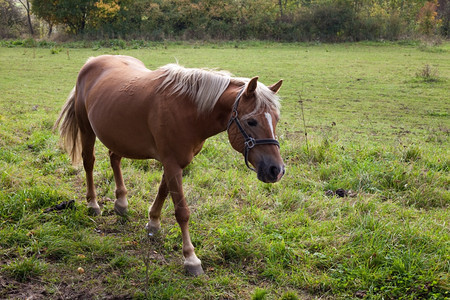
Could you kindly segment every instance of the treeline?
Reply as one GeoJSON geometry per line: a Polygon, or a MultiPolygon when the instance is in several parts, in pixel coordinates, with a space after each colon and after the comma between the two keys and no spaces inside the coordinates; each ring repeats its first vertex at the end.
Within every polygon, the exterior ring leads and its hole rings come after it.
{"type": "Polygon", "coordinates": [[[0,0],[0,36],[5,37],[17,34],[20,22],[13,20],[22,18],[22,31],[28,31],[33,35],[52,35],[56,28],[65,34],[101,39],[108,38],[157,40],[172,39],[216,39],[225,40],[252,39],[286,41],[311,41],[315,40],[336,42],[343,41],[376,40],[382,39],[393,40],[420,35],[430,36],[441,35],[448,37],[450,32],[450,6],[446,0],[279,0],[78,0],[0,0]],[[21,8],[22,13],[17,12],[21,8]]]}

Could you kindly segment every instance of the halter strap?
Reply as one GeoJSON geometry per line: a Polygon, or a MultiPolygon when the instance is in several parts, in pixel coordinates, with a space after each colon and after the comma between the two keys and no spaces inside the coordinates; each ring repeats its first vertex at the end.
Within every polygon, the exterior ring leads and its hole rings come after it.
{"type": "Polygon", "coordinates": [[[244,151],[245,163],[248,168],[253,171],[257,172],[254,168],[249,165],[248,159],[249,151],[257,145],[272,144],[276,145],[280,148],[279,142],[274,139],[255,139],[249,135],[247,133],[242,126],[238,118],[238,113],[237,109],[242,95],[245,89],[245,87],[240,90],[241,91],[237,94],[230,119],[227,126],[227,132],[233,122],[237,125],[240,132],[244,138],[244,147],[245,145],[244,151]]]}

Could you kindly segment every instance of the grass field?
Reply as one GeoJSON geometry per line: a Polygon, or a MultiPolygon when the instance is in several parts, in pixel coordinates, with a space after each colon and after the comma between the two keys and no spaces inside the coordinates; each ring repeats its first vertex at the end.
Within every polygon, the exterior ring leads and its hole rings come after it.
{"type": "Polygon", "coordinates": [[[449,181],[450,145],[450,42],[431,47],[418,43],[288,44],[252,43],[198,44],[155,44],[142,49],[94,48],[89,49],[0,47],[0,298],[65,299],[388,299],[445,299],[450,297],[449,181]],[[242,156],[230,147],[225,133],[211,138],[184,173],[184,189],[191,211],[190,233],[206,274],[199,277],[186,276],[182,263],[180,230],[175,220],[172,202],[167,200],[163,209],[161,234],[151,240],[146,236],[147,209],[155,196],[162,173],[162,166],[156,161],[123,161],[123,173],[129,193],[130,210],[127,218],[116,216],[113,211],[114,181],[106,149],[97,142],[97,160],[94,174],[99,196],[103,199],[104,211],[101,217],[89,217],[85,203],[84,170],[71,166],[67,155],[58,148],[58,135],[51,128],[76,79],[77,73],[88,57],[107,53],[130,55],[139,58],[151,69],[176,61],[187,67],[215,67],[227,70],[240,77],[258,76],[268,86],[283,77],[281,119],[277,131],[288,172],[281,182],[272,185],[259,182],[254,174],[246,169],[242,156]],[[46,208],[75,199],[75,209],[45,212],[46,208]]]}

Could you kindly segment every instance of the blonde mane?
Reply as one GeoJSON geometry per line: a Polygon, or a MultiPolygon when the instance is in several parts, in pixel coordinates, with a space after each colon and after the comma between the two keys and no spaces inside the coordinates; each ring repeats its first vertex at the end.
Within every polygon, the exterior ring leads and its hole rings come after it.
{"type": "MultiPolygon", "coordinates": [[[[231,82],[244,86],[251,80],[247,78],[235,78],[227,71],[221,71],[205,69],[191,68],[185,68],[177,64],[169,64],[159,68],[163,73],[156,79],[165,78],[157,91],[170,90],[170,95],[189,96],[197,106],[199,113],[207,113],[212,111],[220,97],[227,88],[231,82]]],[[[262,109],[269,108],[276,109],[279,113],[280,106],[279,97],[263,84],[258,82],[256,92],[256,104],[254,110],[242,118],[249,117],[262,109]]]]}

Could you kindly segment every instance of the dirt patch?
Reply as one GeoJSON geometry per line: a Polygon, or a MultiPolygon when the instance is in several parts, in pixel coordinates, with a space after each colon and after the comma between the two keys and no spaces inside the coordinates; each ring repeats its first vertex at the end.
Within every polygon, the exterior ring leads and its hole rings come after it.
{"type": "Polygon", "coordinates": [[[56,284],[52,284],[35,279],[31,279],[29,282],[19,282],[11,278],[5,277],[0,275],[0,298],[5,299],[25,299],[29,300],[50,299],[87,299],[94,298],[95,294],[88,290],[84,290],[79,287],[62,282],[56,284]]]}
{"type": "Polygon", "coordinates": [[[25,299],[29,300],[52,299],[92,299],[96,298],[105,299],[132,299],[132,295],[113,295],[101,289],[101,284],[95,285],[92,284],[92,279],[89,279],[90,283],[86,284],[82,281],[72,278],[64,278],[59,282],[53,283],[38,279],[31,279],[27,282],[20,282],[12,278],[10,278],[0,274],[0,299],[25,299]]]}

